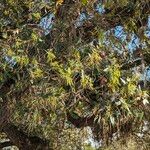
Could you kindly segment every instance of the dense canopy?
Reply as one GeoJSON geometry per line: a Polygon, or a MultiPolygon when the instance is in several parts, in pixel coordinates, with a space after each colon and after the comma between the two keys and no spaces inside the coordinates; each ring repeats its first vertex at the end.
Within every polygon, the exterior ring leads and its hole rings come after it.
{"type": "Polygon", "coordinates": [[[149,143],[148,133],[149,135],[150,111],[149,99],[150,89],[149,75],[150,55],[150,0],[57,0],[1,0],[0,3],[0,104],[0,129],[2,136],[6,136],[9,140],[0,144],[0,148],[13,145],[17,146],[20,150],[43,150],[54,149],[63,150],[84,149],[84,143],[87,139],[89,132],[85,127],[89,127],[92,131],[94,139],[100,142],[102,146],[108,145],[113,141],[131,135],[143,140],[149,143]]]}

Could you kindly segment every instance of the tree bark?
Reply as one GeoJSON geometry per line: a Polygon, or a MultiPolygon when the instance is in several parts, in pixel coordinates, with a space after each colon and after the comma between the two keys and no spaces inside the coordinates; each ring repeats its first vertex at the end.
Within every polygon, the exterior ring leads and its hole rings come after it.
{"type": "Polygon", "coordinates": [[[11,142],[21,150],[53,150],[49,148],[49,144],[48,141],[42,139],[36,136],[33,137],[33,136],[28,135],[24,132],[22,130],[18,129],[19,128],[11,123],[7,123],[3,128],[3,132],[7,135],[11,142]]]}
{"type": "Polygon", "coordinates": [[[13,143],[9,141],[4,141],[6,142],[1,142],[0,145],[0,149],[10,146],[14,146],[14,144],[13,143]]]}

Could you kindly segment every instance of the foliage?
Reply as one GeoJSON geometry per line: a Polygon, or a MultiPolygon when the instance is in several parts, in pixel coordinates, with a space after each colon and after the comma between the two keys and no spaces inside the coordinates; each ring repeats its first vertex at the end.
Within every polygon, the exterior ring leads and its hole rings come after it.
{"type": "Polygon", "coordinates": [[[149,82],[142,78],[146,68],[149,64],[149,37],[145,33],[148,29],[147,24],[150,11],[149,7],[150,5],[149,1],[145,1],[137,0],[133,1],[127,0],[101,2],[96,0],[92,1],[84,0],[80,1],[72,0],[43,1],[37,0],[26,0],[22,1],[16,0],[1,0],[0,5],[0,83],[1,111],[0,122],[1,132],[5,132],[9,139],[18,147],[22,148],[19,142],[8,133],[7,125],[13,124],[24,133],[30,135],[27,137],[34,136],[48,140],[52,149],[75,149],[82,148],[84,142],[87,136],[87,131],[81,131],[77,128],[91,127],[94,137],[104,145],[109,144],[115,138],[119,139],[128,135],[137,133],[146,134],[143,128],[146,122],[149,127],[149,82]],[[47,34],[40,25],[40,20],[50,13],[53,13],[55,17],[52,26],[47,34]],[[139,42],[134,51],[130,50],[128,46],[134,35],[138,36],[139,42]],[[119,38],[116,34],[118,26],[122,26],[124,31],[119,38]],[[85,14],[86,18],[77,25],[76,23],[81,14],[85,14]],[[96,8],[100,9],[104,8],[104,12],[99,13],[96,8]],[[124,33],[125,38],[121,37],[124,33]]]}

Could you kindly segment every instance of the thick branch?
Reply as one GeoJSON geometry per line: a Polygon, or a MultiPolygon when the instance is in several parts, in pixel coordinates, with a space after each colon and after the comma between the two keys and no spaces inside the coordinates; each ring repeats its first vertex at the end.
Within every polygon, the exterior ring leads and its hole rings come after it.
{"type": "Polygon", "coordinates": [[[24,132],[23,131],[18,129],[16,126],[11,123],[7,124],[6,124],[3,129],[3,132],[6,133],[6,134],[12,143],[14,143],[14,145],[16,145],[19,149],[24,150],[29,150],[33,149],[34,150],[39,149],[50,150],[49,147],[48,142],[36,136],[33,137],[28,135],[24,132]]]}
{"type": "Polygon", "coordinates": [[[0,143],[0,149],[10,146],[14,146],[14,144],[13,143],[9,141],[5,141],[5,142],[0,143]]]}

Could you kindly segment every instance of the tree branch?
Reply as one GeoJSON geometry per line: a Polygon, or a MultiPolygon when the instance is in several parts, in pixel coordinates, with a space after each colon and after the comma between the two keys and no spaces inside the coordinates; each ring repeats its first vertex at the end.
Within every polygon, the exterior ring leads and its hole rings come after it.
{"type": "Polygon", "coordinates": [[[3,128],[3,132],[6,133],[6,134],[12,143],[20,149],[23,150],[28,150],[32,149],[34,150],[39,149],[50,150],[49,147],[49,145],[47,141],[40,138],[36,136],[33,137],[28,135],[23,131],[17,128],[14,124],[10,123],[6,124],[3,128]]]}
{"type": "Polygon", "coordinates": [[[0,149],[5,148],[3,147],[14,146],[14,144],[10,141],[6,141],[1,143],[0,144],[0,149]]]}

